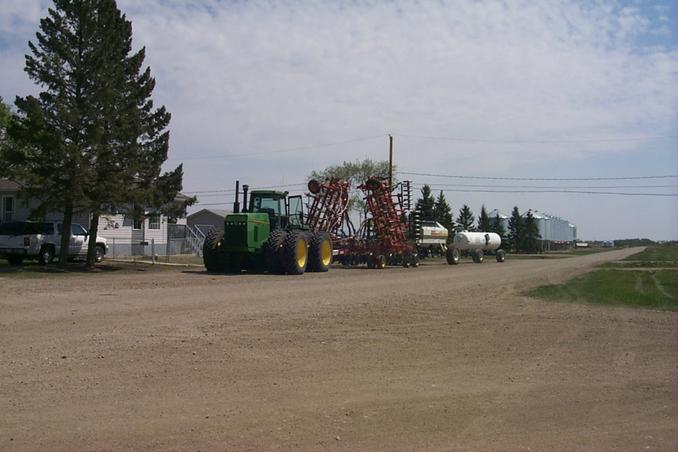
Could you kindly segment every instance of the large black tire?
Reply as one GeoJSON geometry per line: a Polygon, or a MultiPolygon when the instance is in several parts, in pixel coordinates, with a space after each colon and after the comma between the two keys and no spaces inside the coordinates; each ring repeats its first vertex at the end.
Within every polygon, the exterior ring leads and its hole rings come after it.
{"type": "Polygon", "coordinates": [[[288,233],[284,241],[282,259],[284,269],[287,274],[294,275],[302,275],[306,270],[308,262],[308,239],[306,234],[300,231],[293,231],[288,233]]]}
{"type": "Polygon", "coordinates": [[[95,248],[95,262],[98,263],[102,262],[103,259],[105,254],[105,249],[103,245],[101,245],[97,244],[95,248]]]}
{"type": "Polygon", "coordinates": [[[479,264],[483,262],[484,256],[484,254],[482,250],[477,250],[473,252],[472,257],[474,262],[479,264]]]}
{"type": "Polygon", "coordinates": [[[204,240],[203,251],[203,259],[205,267],[209,272],[221,272],[225,271],[225,258],[222,246],[223,246],[223,231],[216,229],[211,229],[204,240]]]}
{"type": "Polygon", "coordinates": [[[457,248],[451,247],[447,249],[446,254],[446,259],[448,264],[451,265],[456,265],[459,263],[460,257],[461,257],[460,252],[457,248]]]}
{"type": "Polygon", "coordinates": [[[266,270],[272,274],[282,274],[285,272],[282,261],[283,257],[282,256],[284,241],[287,235],[287,231],[280,229],[272,230],[267,241],[263,247],[264,256],[266,264],[266,270]]]}
{"type": "Polygon", "coordinates": [[[8,259],[9,264],[15,266],[21,265],[23,262],[24,258],[23,256],[15,255],[9,255],[7,259],[8,259]]]}
{"type": "Polygon", "coordinates": [[[43,246],[38,257],[38,260],[39,264],[43,265],[47,265],[51,263],[54,258],[54,249],[50,246],[43,246]]]}
{"type": "Polygon", "coordinates": [[[333,257],[331,236],[326,232],[314,232],[311,236],[309,248],[309,253],[307,271],[316,272],[326,272],[329,270],[333,257]]]}
{"type": "Polygon", "coordinates": [[[505,251],[500,249],[496,253],[496,261],[500,263],[503,263],[505,260],[505,251]]]}

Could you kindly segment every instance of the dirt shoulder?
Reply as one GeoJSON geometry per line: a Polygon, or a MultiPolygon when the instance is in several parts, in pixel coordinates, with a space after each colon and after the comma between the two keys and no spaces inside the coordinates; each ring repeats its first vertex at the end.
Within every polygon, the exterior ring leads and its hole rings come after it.
{"type": "Polygon", "coordinates": [[[0,449],[149,448],[153,449],[386,448],[541,449],[675,449],[678,445],[678,314],[542,302],[524,297],[523,291],[541,284],[561,282],[604,261],[623,258],[638,250],[619,250],[566,259],[465,263],[455,267],[435,263],[415,269],[390,268],[382,271],[334,268],[328,273],[289,277],[262,275],[209,275],[199,269],[46,278],[26,280],[1,279],[0,318],[0,449]]]}

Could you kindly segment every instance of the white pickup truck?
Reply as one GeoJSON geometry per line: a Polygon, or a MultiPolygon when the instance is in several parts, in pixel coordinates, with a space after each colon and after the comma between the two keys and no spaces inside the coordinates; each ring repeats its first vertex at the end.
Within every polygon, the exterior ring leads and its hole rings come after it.
{"type": "MultiPolygon", "coordinates": [[[[60,253],[62,229],[62,224],[53,222],[11,222],[0,224],[0,258],[5,258],[13,265],[20,265],[24,259],[37,259],[40,264],[48,264],[60,253]]],[[[82,257],[87,255],[89,233],[79,224],[73,223],[71,227],[71,232],[69,252],[69,257],[82,257]]],[[[100,262],[108,250],[106,239],[101,237],[96,237],[96,261],[100,262]]]]}

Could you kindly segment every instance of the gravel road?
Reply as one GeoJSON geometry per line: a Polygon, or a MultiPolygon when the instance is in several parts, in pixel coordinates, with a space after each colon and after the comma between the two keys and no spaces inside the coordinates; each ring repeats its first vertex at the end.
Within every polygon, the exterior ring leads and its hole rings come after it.
{"type": "Polygon", "coordinates": [[[388,449],[569,450],[575,449],[678,450],[678,313],[546,302],[525,297],[523,292],[538,285],[564,281],[602,262],[622,258],[639,250],[627,249],[564,259],[507,260],[503,265],[487,259],[481,266],[467,262],[455,267],[432,262],[417,269],[390,268],[379,270],[333,268],[329,273],[292,277],[261,275],[208,275],[200,267],[34,279],[0,277],[0,449],[388,449]]]}

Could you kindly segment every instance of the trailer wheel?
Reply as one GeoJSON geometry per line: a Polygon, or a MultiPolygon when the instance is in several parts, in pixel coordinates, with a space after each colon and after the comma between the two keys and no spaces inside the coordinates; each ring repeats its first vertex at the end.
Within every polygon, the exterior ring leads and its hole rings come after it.
{"type": "Polygon", "coordinates": [[[40,265],[47,265],[51,263],[54,257],[54,249],[50,246],[43,246],[43,247],[40,252],[38,260],[40,265]]]}
{"type": "Polygon", "coordinates": [[[204,240],[203,249],[203,260],[205,268],[209,272],[221,272],[225,270],[225,266],[223,250],[223,232],[217,229],[211,229],[204,240]]]}
{"type": "Polygon", "coordinates": [[[284,268],[287,273],[293,275],[300,275],[304,273],[307,267],[308,261],[308,242],[305,234],[300,231],[289,232],[284,240],[282,259],[284,268]]]}
{"type": "Polygon", "coordinates": [[[502,250],[498,250],[496,253],[496,261],[500,263],[503,263],[505,260],[505,252],[502,250]]]}
{"type": "Polygon", "coordinates": [[[369,255],[367,258],[367,262],[366,262],[368,270],[369,269],[374,269],[376,266],[376,257],[373,255],[369,255]]]}
{"type": "Polygon", "coordinates": [[[8,255],[7,259],[10,265],[15,266],[21,265],[24,259],[24,257],[23,256],[15,255],[8,255]]]}
{"type": "Polygon", "coordinates": [[[332,262],[332,244],[330,235],[326,232],[314,232],[311,237],[309,248],[309,254],[308,271],[321,272],[327,272],[329,269],[332,262]]]}
{"type": "Polygon", "coordinates": [[[474,262],[479,264],[483,262],[484,256],[483,251],[481,250],[475,250],[477,251],[473,252],[472,257],[474,262]]]}
{"type": "Polygon", "coordinates": [[[267,271],[272,274],[280,274],[284,273],[284,270],[282,262],[282,249],[284,241],[287,235],[286,230],[278,229],[270,232],[269,238],[264,244],[263,249],[266,266],[267,271]]]}
{"type": "Polygon", "coordinates": [[[446,259],[448,264],[451,265],[457,265],[459,262],[461,255],[460,256],[460,252],[457,248],[453,247],[451,247],[447,249],[446,254],[446,259]]]}

